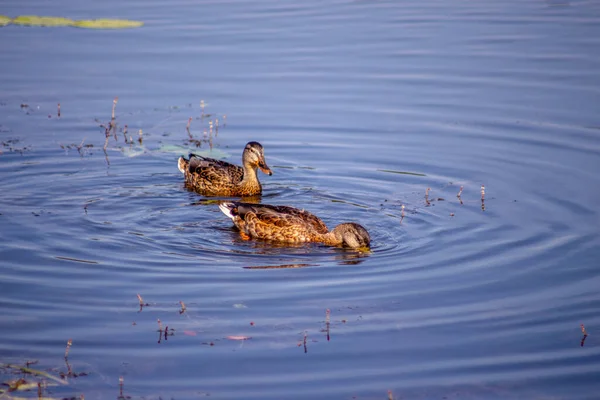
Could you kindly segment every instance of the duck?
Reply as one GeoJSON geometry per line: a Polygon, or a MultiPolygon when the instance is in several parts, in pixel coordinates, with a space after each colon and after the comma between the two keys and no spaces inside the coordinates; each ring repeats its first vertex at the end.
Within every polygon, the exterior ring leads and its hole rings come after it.
{"type": "Polygon", "coordinates": [[[298,243],[309,242],[320,243],[330,246],[348,247],[353,249],[370,248],[370,235],[364,227],[356,223],[343,223],[338,225],[330,231],[320,218],[305,210],[283,205],[254,204],[242,202],[224,202],[219,203],[220,210],[231,219],[240,232],[242,238],[248,240],[253,238],[285,243],[298,243]]]}
{"type": "Polygon", "coordinates": [[[257,175],[257,168],[270,177],[273,173],[266,163],[263,146],[254,140],[246,144],[242,156],[242,167],[227,162],[190,153],[187,159],[181,155],[178,160],[178,169],[184,174],[186,186],[190,187],[200,194],[207,196],[253,196],[262,194],[262,188],[257,175]]]}

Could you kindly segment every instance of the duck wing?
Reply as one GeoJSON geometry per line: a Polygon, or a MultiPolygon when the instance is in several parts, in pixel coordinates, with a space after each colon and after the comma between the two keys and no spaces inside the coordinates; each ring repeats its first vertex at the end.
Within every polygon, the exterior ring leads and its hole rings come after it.
{"type": "Polygon", "coordinates": [[[189,154],[189,172],[193,174],[198,174],[208,181],[215,182],[226,180],[235,183],[241,181],[243,177],[243,168],[225,161],[192,154],[189,154]]]}
{"type": "Polygon", "coordinates": [[[293,227],[309,229],[321,234],[327,233],[328,229],[321,219],[307,211],[292,207],[286,206],[278,206],[263,204],[257,204],[243,203],[237,202],[236,207],[237,213],[243,221],[246,215],[250,213],[263,224],[282,228],[293,227]]]}

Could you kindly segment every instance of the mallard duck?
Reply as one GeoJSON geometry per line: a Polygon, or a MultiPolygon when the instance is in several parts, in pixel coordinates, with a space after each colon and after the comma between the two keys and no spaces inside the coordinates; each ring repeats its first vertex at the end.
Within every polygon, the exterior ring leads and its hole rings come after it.
{"type": "Polygon", "coordinates": [[[262,187],[257,176],[257,168],[261,169],[265,174],[272,175],[272,171],[266,164],[263,147],[260,143],[253,141],[246,144],[242,156],[242,167],[223,161],[196,155],[191,153],[188,160],[181,156],[178,161],[178,168],[184,174],[186,185],[201,194],[207,196],[250,196],[262,194],[262,187]]]}
{"type": "Polygon", "coordinates": [[[220,202],[219,207],[223,213],[232,219],[234,224],[240,231],[241,236],[246,239],[255,238],[291,243],[312,242],[317,242],[333,246],[344,246],[354,248],[368,248],[370,244],[370,236],[366,229],[357,223],[342,223],[330,231],[321,219],[307,211],[287,206],[278,206],[263,204],[252,204],[240,202],[220,202]]]}

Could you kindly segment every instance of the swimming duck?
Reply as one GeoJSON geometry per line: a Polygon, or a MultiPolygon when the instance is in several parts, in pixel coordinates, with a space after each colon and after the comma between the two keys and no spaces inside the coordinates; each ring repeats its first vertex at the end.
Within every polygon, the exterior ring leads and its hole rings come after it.
{"type": "Polygon", "coordinates": [[[357,223],[342,223],[330,231],[321,219],[307,211],[287,206],[278,206],[263,204],[252,204],[240,202],[222,202],[218,206],[224,214],[230,217],[244,239],[255,238],[291,243],[312,242],[317,242],[333,246],[344,246],[354,248],[368,248],[370,244],[370,236],[366,229],[357,223]]]}
{"type": "Polygon", "coordinates": [[[242,167],[223,161],[197,155],[190,153],[189,160],[181,156],[178,161],[178,167],[185,177],[186,186],[190,187],[199,193],[206,196],[250,196],[262,194],[262,187],[257,176],[257,167],[266,174],[272,175],[272,171],[266,164],[263,147],[260,143],[253,141],[246,144],[242,156],[242,167]]]}

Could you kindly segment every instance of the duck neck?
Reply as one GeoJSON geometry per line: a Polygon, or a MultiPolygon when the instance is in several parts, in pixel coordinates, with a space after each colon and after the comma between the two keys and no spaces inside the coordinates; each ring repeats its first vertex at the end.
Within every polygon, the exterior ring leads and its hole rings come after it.
{"type": "Polygon", "coordinates": [[[239,184],[241,186],[247,187],[248,186],[256,186],[260,187],[260,184],[258,180],[257,173],[257,168],[247,164],[245,164],[243,168],[244,170],[243,178],[239,184]]]}
{"type": "Polygon", "coordinates": [[[342,238],[335,234],[333,230],[329,232],[321,235],[319,239],[321,239],[319,241],[327,245],[334,246],[338,246],[342,244],[342,238]]]}

